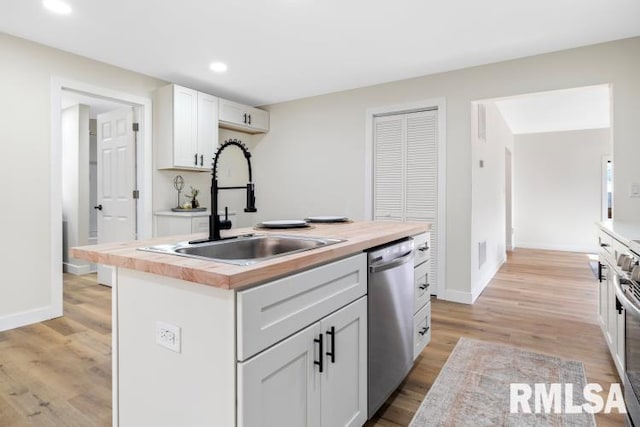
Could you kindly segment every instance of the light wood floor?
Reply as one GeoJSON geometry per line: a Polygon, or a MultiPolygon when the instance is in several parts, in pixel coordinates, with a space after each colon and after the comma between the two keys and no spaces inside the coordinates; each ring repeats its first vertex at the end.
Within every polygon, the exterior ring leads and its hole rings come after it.
{"type": "MultiPolygon", "coordinates": [[[[588,382],[600,383],[607,391],[611,382],[620,382],[596,318],[598,283],[588,265],[588,257],[584,254],[549,251],[519,249],[509,254],[507,262],[473,305],[465,305],[436,300],[432,300],[432,341],[419,358],[415,366],[401,386],[366,426],[407,426],[458,340],[462,336],[511,345],[524,349],[563,358],[582,361],[585,365],[588,382]]],[[[620,414],[598,415],[596,419],[599,426],[623,426],[625,421],[620,414]]]]}
{"type": "MultiPolygon", "coordinates": [[[[549,251],[517,250],[509,256],[508,261],[473,306],[432,300],[432,340],[403,384],[367,426],[407,426],[460,336],[509,344],[530,350],[584,362],[589,382],[596,382],[605,386],[618,380],[603,337],[596,322],[597,284],[588,266],[586,255],[549,251]]],[[[34,325],[0,333],[0,426],[106,426],[111,424],[111,394],[110,289],[95,284],[95,276],[79,277],[65,274],[65,317],[34,325]]],[[[620,415],[597,415],[598,426],[622,426],[624,421],[620,415]]]]}

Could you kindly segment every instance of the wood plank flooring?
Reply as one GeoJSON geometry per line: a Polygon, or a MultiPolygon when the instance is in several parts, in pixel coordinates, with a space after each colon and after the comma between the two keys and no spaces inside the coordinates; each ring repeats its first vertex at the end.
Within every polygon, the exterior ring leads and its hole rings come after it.
{"type": "MultiPolygon", "coordinates": [[[[460,336],[514,345],[529,350],[585,362],[588,381],[606,385],[619,381],[596,319],[597,283],[588,266],[586,255],[561,252],[526,250],[519,249],[509,255],[508,261],[473,306],[432,300],[432,340],[405,381],[367,426],[407,426],[460,336]]],[[[82,277],[65,275],[65,317],[0,333],[0,426],[111,426],[111,306],[110,289],[96,284],[94,275],[82,277]]],[[[621,415],[597,415],[598,426],[622,426],[623,422],[621,415]]]]}
{"type": "Polygon", "coordinates": [[[0,333],[0,426],[76,426],[80,427],[97,426],[111,426],[111,288],[97,285],[95,275],[79,276],[64,274],[64,317],[0,333]]]}
{"type": "MultiPolygon", "coordinates": [[[[597,281],[589,269],[587,254],[519,249],[509,254],[507,262],[473,305],[465,305],[432,299],[432,341],[419,358],[415,366],[399,389],[394,393],[366,427],[407,426],[458,340],[462,336],[510,345],[533,351],[563,358],[582,361],[585,365],[588,382],[600,383],[607,391],[610,384],[620,382],[597,319],[597,281]]],[[[597,415],[596,420],[599,427],[624,426],[624,417],[618,414],[597,415]]]]}

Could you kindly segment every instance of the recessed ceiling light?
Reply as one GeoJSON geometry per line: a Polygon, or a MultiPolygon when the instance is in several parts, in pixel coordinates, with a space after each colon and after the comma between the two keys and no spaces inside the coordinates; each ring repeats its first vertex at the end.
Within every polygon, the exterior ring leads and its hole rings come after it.
{"type": "Polygon", "coordinates": [[[220,73],[227,71],[227,66],[225,63],[221,62],[212,62],[210,65],[210,69],[215,72],[220,73]]]}
{"type": "Polygon", "coordinates": [[[60,0],[43,0],[42,5],[47,9],[52,12],[65,15],[70,14],[72,10],[70,5],[60,0]]]}

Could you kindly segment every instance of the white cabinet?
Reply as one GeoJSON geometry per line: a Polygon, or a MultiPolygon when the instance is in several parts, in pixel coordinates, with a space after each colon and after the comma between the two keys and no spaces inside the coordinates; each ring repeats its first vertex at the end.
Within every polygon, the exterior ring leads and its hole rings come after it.
{"type": "Polygon", "coordinates": [[[172,84],[158,89],[154,95],[153,121],[154,127],[154,150],[156,157],[156,168],[161,169],[179,169],[209,171],[215,150],[218,144],[218,98],[198,91],[172,84]]]}
{"type": "Polygon", "coordinates": [[[249,133],[263,133],[269,131],[269,114],[267,111],[245,105],[220,98],[219,103],[219,126],[224,128],[243,131],[249,133]]]}
{"type": "Polygon", "coordinates": [[[600,275],[598,289],[598,319],[620,377],[624,374],[625,360],[625,311],[623,307],[618,301],[615,290],[614,276],[623,274],[615,259],[622,253],[628,252],[628,248],[611,236],[600,229],[598,238],[600,247],[599,260],[600,275]]]}
{"type": "Polygon", "coordinates": [[[156,237],[161,237],[177,235],[182,235],[198,233],[208,233],[209,227],[209,212],[186,213],[167,211],[155,212],[156,222],[156,237]]]}
{"type": "Polygon", "coordinates": [[[306,328],[245,362],[238,363],[238,425],[244,427],[289,427],[308,426],[327,427],[350,426],[359,427],[366,421],[367,359],[367,311],[366,296],[358,300],[306,328]]]}
{"type": "Polygon", "coordinates": [[[270,426],[295,427],[303,426],[320,427],[320,374],[314,362],[318,354],[317,344],[313,341],[318,338],[320,333],[320,324],[316,323],[311,326],[267,350],[254,358],[238,364],[238,427],[270,426]]]}
{"type": "Polygon", "coordinates": [[[311,426],[326,427],[349,426],[359,427],[365,423],[367,416],[367,268],[365,254],[359,254],[237,293],[236,297],[238,405],[238,426],[262,426],[311,426]]]}
{"type": "Polygon", "coordinates": [[[413,237],[415,249],[414,262],[414,360],[419,356],[422,351],[428,344],[431,338],[431,318],[430,289],[431,271],[430,248],[429,244],[430,240],[430,233],[424,233],[413,237]]]}

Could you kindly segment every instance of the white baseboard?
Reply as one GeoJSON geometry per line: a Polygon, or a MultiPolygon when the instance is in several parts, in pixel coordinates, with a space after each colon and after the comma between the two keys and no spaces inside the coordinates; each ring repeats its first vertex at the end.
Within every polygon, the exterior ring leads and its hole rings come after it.
{"type": "Polygon", "coordinates": [[[505,262],[506,262],[506,254],[493,268],[483,275],[479,281],[475,284],[476,285],[472,284],[472,290],[471,294],[472,300],[472,304],[477,299],[482,292],[491,281],[505,262]]]}
{"type": "Polygon", "coordinates": [[[445,289],[442,295],[438,295],[438,298],[448,301],[466,304],[473,304],[482,292],[490,282],[501,267],[506,261],[506,256],[491,270],[474,286],[472,292],[468,292],[448,289],[445,289]]]}
{"type": "Polygon", "coordinates": [[[553,250],[570,252],[591,253],[598,253],[598,248],[596,247],[576,245],[552,244],[530,243],[526,243],[516,242],[515,248],[535,249],[546,250],[553,250]]]}
{"type": "Polygon", "coordinates": [[[73,264],[69,262],[63,262],[63,271],[71,274],[78,275],[83,275],[96,272],[97,268],[95,264],[73,264]]]}
{"type": "Polygon", "coordinates": [[[458,291],[457,290],[445,289],[443,295],[439,295],[438,298],[444,300],[458,303],[467,304],[472,304],[473,300],[472,296],[470,292],[458,291]]]}
{"type": "Polygon", "coordinates": [[[0,317],[0,332],[43,321],[63,316],[62,310],[56,310],[51,306],[44,307],[33,309],[0,317]]]}

